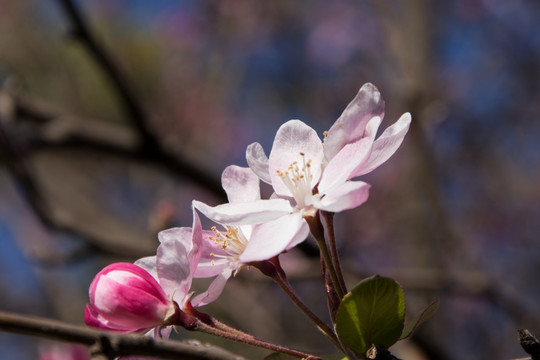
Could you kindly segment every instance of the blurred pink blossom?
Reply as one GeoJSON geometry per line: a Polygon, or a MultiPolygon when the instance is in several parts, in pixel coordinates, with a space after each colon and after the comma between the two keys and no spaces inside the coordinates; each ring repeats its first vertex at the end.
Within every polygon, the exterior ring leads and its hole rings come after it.
{"type": "Polygon", "coordinates": [[[39,349],[39,360],[90,360],[90,356],[88,350],[85,346],[75,344],[61,343],[48,343],[44,344],[40,344],[39,349]]]}

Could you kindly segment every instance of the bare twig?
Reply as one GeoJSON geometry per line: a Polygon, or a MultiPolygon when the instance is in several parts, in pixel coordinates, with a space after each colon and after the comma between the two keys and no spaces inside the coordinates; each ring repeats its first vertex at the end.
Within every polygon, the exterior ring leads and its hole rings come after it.
{"type": "Polygon", "coordinates": [[[47,225],[51,225],[50,220],[45,214],[50,213],[47,205],[42,197],[38,187],[25,163],[21,158],[18,151],[12,143],[5,129],[5,125],[9,123],[13,120],[15,107],[12,99],[4,94],[0,92],[0,159],[7,167],[19,184],[27,201],[36,211],[36,213],[42,222],[47,225]]]}
{"type": "Polygon", "coordinates": [[[219,197],[224,199],[224,195],[219,183],[212,175],[177,155],[173,155],[164,150],[161,143],[155,136],[148,126],[148,120],[130,88],[112,59],[103,48],[89,29],[83,15],[72,0],[58,0],[71,23],[72,33],[88,51],[89,55],[93,58],[109,79],[113,88],[119,95],[120,102],[128,116],[133,122],[141,140],[140,148],[135,152],[138,157],[142,157],[150,161],[157,161],[176,172],[183,175],[211,191],[219,197]]]}
{"type": "Polygon", "coordinates": [[[117,66],[99,43],[96,38],[89,29],[83,16],[73,1],[69,0],[59,0],[59,2],[70,21],[72,28],[71,33],[87,50],[89,54],[109,79],[113,89],[119,94],[120,103],[129,117],[133,122],[141,136],[143,150],[152,152],[160,148],[159,143],[148,127],[145,114],[139,105],[117,66]]]}
{"type": "Polygon", "coordinates": [[[168,359],[203,360],[245,360],[244,358],[213,346],[196,342],[180,342],[159,340],[139,335],[110,333],[73,325],[49,319],[4,312],[0,311],[0,330],[15,333],[46,338],[53,340],[82,344],[91,347],[95,352],[111,357],[133,355],[158,357],[168,359]]]}
{"type": "Polygon", "coordinates": [[[172,153],[160,147],[154,152],[146,152],[138,146],[137,133],[130,128],[112,124],[96,119],[83,118],[54,107],[49,104],[28,97],[16,96],[5,91],[0,92],[0,96],[10,99],[13,104],[13,122],[25,120],[35,123],[37,127],[29,137],[28,143],[20,150],[23,155],[42,149],[58,149],[81,148],[134,160],[148,162],[167,171],[176,176],[188,179],[211,192],[220,199],[225,199],[225,195],[221,187],[220,181],[211,173],[172,153]]]}
{"type": "Polygon", "coordinates": [[[146,153],[138,145],[137,134],[129,128],[116,125],[94,119],[81,118],[56,108],[49,104],[25,97],[16,96],[6,91],[0,91],[0,160],[10,171],[29,205],[44,225],[48,228],[65,232],[86,239],[91,251],[99,250],[111,253],[138,257],[147,255],[148,249],[135,245],[128,247],[103,241],[81,227],[79,219],[70,217],[58,218],[40,189],[40,184],[26,160],[30,156],[43,149],[62,151],[68,151],[74,149],[83,149],[109,156],[147,163],[154,167],[160,168],[178,178],[185,178],[210,191],[222,200],[226,198],[218,180],[215,176],[172,154],[160,149],[159,152],[146,153]],[[23,130],[18,129],[19,124],[23,130]]]}

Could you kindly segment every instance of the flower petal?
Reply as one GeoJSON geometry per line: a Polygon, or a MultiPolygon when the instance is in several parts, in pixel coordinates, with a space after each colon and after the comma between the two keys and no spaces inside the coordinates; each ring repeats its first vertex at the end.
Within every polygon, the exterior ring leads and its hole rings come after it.
{"type": "Polygon", "coordinates": [[[187,251],[191,251],[192,241],[192,228],[186,227],[175,227],[158,232],[158,239],[160,243],[170,240],[177,240],[185,244],[187,251]]]}
{"type": "Polygon", "coordinates": [[[392,125],[386,129],[380,137],[375,140],[370,157],[364,166],[356,171],[352,177],[363,175],[372,171],[386,161],[387,161],[390,156],[394,154],[401,144],[409,128],[411,120],[411,113],[405,113],[392,125]]]}
{"type": "Polygon", "coordinates": [[[242,263],[246,263],[265,260],[269,259],[293,247],[304,240],[309,235],[309,229],[307,224],[303,219],[303,212],[300,211],[277,219],[266,223],[254,226],[250,239],[244,251],[239,258],[242,263]]]}
{"type": "MultiPolygon", "coordinates": [[[[86,324],[91,327],[116,331],[120,330],[115,327],[110,326],[107,321],[100,317],[98,312],[93,308],[87,304],[84,311],[84,320],[86,324]]],[[[130,331],[127,329],[121,329],[128,333],[130,331]]]]}
{"type": "Polygon", "coordinates": [[[159,281],[166,293],[173,296],[173,300],[182,306],[187,297],[192,282],[192,278],[199,261],[201,254],[202,230],[200,221],[197,212],[193,209],[193,228],[173,228],[160,232],[159,236],[161,243],[157,250],[156,261],[156,265],[159,281]]]}
{"type": "Polygon", "coordinates": [[[376,116],[383,118],[384,114],[385,104],[377,88],[370,83],[366,83],[360,89],[355,98],[351,101],[343,112],[330,129],[324,142],[324,146],[325,158],[329,161],[347,144],[357,141],[364,136],[364,130],[369,120],[376,116]]]}
{"type": "Polygon", "coordinates": [[[269,184],[271,183],[271,181],[268,164],[268,159],[261,144],[255,142],[249,145],[246,150],[246,158],[248,165],[253,172],[263,181],[269,184]]]}
{"type": "Polygon", "coordinates": [[[150,292],[143,289],[132,286],[134,284],[123,284],[106,275],[100,277],[93,298],[91,298],[91,303],[95,308],[97,313],[104,318],[110,323],[118,324],[119,327],[136,331],[140,329],[149,328],[158,325],[163,321],[166,314],[172,306],[161,288],[159,292],[150,292]]]}
{"type": "Polygon", "coordinates": [[[226,167],[222,174],[222,185],[228,197],[229,202],[233,203],[236,202],[246,202],[260,200],[260,194],[259,177],[249,168],[241,167],[234,165],[226,167]]]}
{"type": "Polygon", "coordinates": [[[156,297],[165,299],[167,298],[161,287],[153,276],[142,268],[134,264],[128,263],[114,263],[107,266],[96,275],[89,288],[89,295],[91,302],[94,300],[98,285],[101,286],[101,282],[102,278],[107,277],[113,280],[121,286],[128,286],[136,288],[142,291],[154,294],[156,297]]]}
{"type": "Polygon", "coordinates": [[[213,207],[207,205],[199,201],[193,200],[193,207],[203,213],[206,217],[215,222],[228,225],[241,225],[261,223],[272,220],[292,212],[290,202],[284,199],[273,199],[271,200],[261,200],[243,203],[232,203],[224,204],[213,207]]]}
{"type": "Polygon", "coordinates": [[[284,173],[288,171],[290,166],[295,162],[302,168],[304,162],[311,161],[310,171],[312,176],[311,180],[312,188],[319,181],[321,170],[321,165],[324,158],[322,143],[315,130],[299,120],[290,120],[284,124],[278,129],[269,158],[269,168],[272,186],[277,194],[283,196],[291,196],[291,192],[280,177],[277,172],[280,171],[284,173]]]}
{"type": "Polygon", "coordinates": [[[314,199],[314,206],[321,210],[332,212],[339,212],[357,207],[366,201],[369,195],[369,191],[370,185],[360,181],[348,181],[343,184],[328,191],[326,193],[320,200],[314,199]]]}
{"type": "Polygon", "coordinates": [[[206,305],[212,302],[217,299],[222,292],[228,279],[229,279],[232,274],[233,269],[227,268],[213,280],[208,289],[204,292],[196,296],[191,302],[193,306],[198,307],[206,305]]]}
{"type": "Polygon", "coordinates": [[[134,264],[142,268],[152,275],[157,281],[158,279],[156,267],[156,256],[147,256],[149,257],[144,257],[135,261],[134,264]]]}
{"type": "Polygon", "coordinates": [[[381,117],[373,117],[366,126],[366,137],[360,139],[352,143],[346,144],[330,161],[325,168],[320,182],[318,186],[319,193],[325,194],[327,190],[345,182],[351,178],[357,168],[362,168],[369,158],[371,152],[376,131],[381,121],[381,117]]]}
{"type": "MultiPolygon", "coordinates": [[[[147,334],[145,334],[155,338],[156,339],[168,340],[170,336],[173,327],[171,326],[161,327],[160,326],[156,327],[147,334]]],[[[138,358],[134,358],[130,356],[129,358],[122,357],[118,359],[121,359],[138,360],[138,358]]],[[[141,360],[148,359],[146,358],[141,358],[141,360]]]]}
{"type": "Polygon", "coordinates": [[[210,231],[202,231],[201,257],[193,276],[195,278],[204,278],[213,277],[221,273],[225,267],[229,266],[229,261],[220,256],[229,256],[222,248],[220,242],[216,242],[214,237],[216,232],[210,231]]]}
{"type": "Polygon", "coordinates": [[[181,242],[175,239],[168,239],[160,244],[157,250],[157,270],[160,283],[167,294],[174,294],[173,298],[181,307],[192,281],[187,248],[181,242]]]}

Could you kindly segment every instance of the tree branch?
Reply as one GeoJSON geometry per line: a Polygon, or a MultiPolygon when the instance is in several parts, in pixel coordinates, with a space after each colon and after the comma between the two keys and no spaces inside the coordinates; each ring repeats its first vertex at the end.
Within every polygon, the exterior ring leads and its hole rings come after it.
{"type": "Polygon", "coordinates": [[[540,360],[540,343],[536,337],[526,329],[519,329],[518,331],[520,344],[526,353],[530,355],[532,360],[540,360]]]}
{"type": "Polygon", "coordinates": [[[54,107],[47,103],[26,97],[16,96],[6,91],[0,90],[0,161],[4,163],[14,178],[26,201],[44,226],[83,238],[91,245],[90,251],[100,250],[110,253],[139,257],[147,255],[149,250],[134,244],[128,248],[103,241],[94,234],[80,227],[79,219],[67,217],[58,218],[44,196],[38,180],[27,163],[27,158],[42,150],[69,151],[75,149],[82,149],[109,156],[114,156],[137,162],[143,162],[162,169],[177,178],[187,179],[211,192],[220,199],[226,199],[219,181],[215,176],[172,154],[161,149],[157,152],[149,153],[139,148],[137,134],[131,128],[108,123],[94,119],[82,118],[54,107]]]}
{"type": "Polygon", "coordinates": [[[95,330],[81,326],[73,325],[54,320],[0,311],[0,330],[21,334],[46,338],[53,340],[82,344],[90,347],[109,356],[125,356],[130,355],[160,357],[166,359],[207,360],[245,360],[244,358],[217,347],[192,341],[188,342],[163,341],[144,336],[129,334],[118,334],[95,330]]]}
{"type": "Polygon", "coordinates": [[[206,187],[220,198],[225,198],[219,182],[214,180],[214,177],[177,155],[173,155],[163,149],[162,145],[149,128],[147,118],[135,97],[114,62],[97,40],[89,29],[83,16],[72,0],[58,0],[71,23],[73,34],[87,50],[90,55],[108,78],[114,90],[118,93],[121,104],[126,114],[133,122],[141,140],[140,149],[134,153],[150,161],[158,160],[169,168],[186,176],[202,186],[206,187]]]}
{"type": "Polygon", "coordinates": [[[160,148],[159,143],[148,127],[145,115],[123,77],[118,68],[102,47],[89,29],[83,16],[73,1],[69,0],[59,0],[60,5],[68,17],[72,27],[71,33],[87,50],[89,54],[109,79],[112,87],[119,94],[120,103],[126,114],[133,122],[141,136],[142,142],[142,148],[146,151],[155,151],[160,148]]]}

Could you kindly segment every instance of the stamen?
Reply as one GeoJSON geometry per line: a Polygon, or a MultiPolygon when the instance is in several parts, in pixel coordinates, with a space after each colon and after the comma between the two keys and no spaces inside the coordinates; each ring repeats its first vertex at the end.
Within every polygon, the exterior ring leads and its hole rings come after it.
{"type": "MultiPolygon", "coordinates": [[[[237,227],[227,226],[224,227],[228,230],[224,233],[220,231],[214,226],[211,228],[215,235],[209,238],[214,241],[226,254],[220,254],[210,253],[209,256],[213,258],[230,259],[230,258],[237,259],[244,251],[248,241],[242,232],[240,228],[237,227]]],[[[210,264],[214,265],[215,263],[214,259],[212,259],[210,264]]]]}
{"type": "Polygon", "coordinates": [[[325,142],[325,141],[329,133],[329,131],[324,131],[323,133],[323,137],[322,144],[324,148],[325,142]]]}
{"type": "Polygon", "coordinates": [[[300,168],[297,161],[292,162],[289,166],[287,171],[284,172],[277,169],[277,173],[280,177],[287,188],[288,188],[295,199],[299,207],[305,207],[305,197],[308,195],[312,195],[312,191],[311,182],[313,178],[313,174],[311,172],[311,159],[306,160],[304,151],[299,153],[302,158],[302,167],[300,168]]]}

